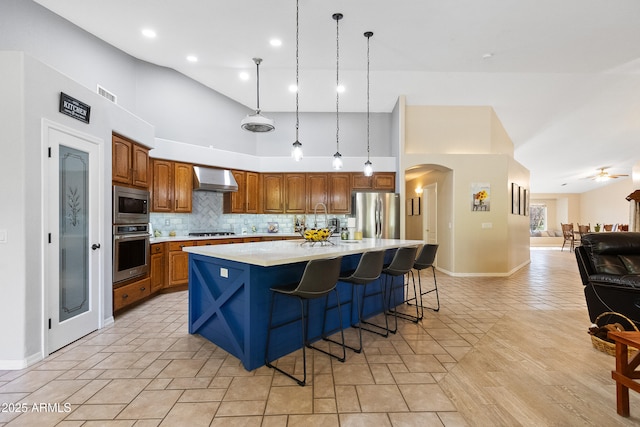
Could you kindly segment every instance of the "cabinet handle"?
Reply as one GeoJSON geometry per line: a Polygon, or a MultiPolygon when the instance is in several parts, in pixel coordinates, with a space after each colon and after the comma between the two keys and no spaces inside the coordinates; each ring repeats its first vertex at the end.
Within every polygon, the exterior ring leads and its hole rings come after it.
{"type": "Polygon", "coordinates": [[[122,297],[124,299],[128,298],[128,294],[123,294],[122,297]]]}
{"type": "Polygon", "coordinates": [[[146,287],[142,287],[141,286],[140,291],[145,291],[146,289],[146,287]]]}

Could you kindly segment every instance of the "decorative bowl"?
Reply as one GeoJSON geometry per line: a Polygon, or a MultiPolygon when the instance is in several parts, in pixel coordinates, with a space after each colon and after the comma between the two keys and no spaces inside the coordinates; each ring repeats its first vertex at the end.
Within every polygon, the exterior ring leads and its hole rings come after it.
{"type": "Polygon", "coordinates": [[[305,241],[304,243],[309,243],[312,245],[319,243],[322,245],[329,244],[335,244],[328,239],[333,235],[334,229],[325,227],[326,228],[308,228],[300,231],[301,236],[303,237],[305,241]]]}

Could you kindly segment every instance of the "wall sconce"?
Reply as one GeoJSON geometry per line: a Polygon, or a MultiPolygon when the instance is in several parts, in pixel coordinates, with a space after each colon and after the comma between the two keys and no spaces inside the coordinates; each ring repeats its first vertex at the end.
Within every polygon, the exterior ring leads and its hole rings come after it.
{"type": "Polygon", "coordinates": [[[416,187],[415,190],[416,195],[421,196],[423,192],[423,188],[421,187],[416,187]]]}

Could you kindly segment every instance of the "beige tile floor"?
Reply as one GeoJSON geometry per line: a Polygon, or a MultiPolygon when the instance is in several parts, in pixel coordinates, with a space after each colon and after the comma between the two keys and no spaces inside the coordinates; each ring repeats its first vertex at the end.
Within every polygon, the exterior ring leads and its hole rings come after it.
{"type": "MultiPolygon", "coordinates": [[[[94,333],[49,356],[46,360],[22,371],[0,371],[0,425],[15,426],[306,426],[619,426],[640,424],[640,397],[631,392],[631,419],[620,418],[615,411],[615,387],[610,375],[615,359],[593,349],[586,331],[589,322],[574,256],[568,251],[532,250],[530,265],[508,278],[454,278],[438,273],[442,310],[428,313],[418,325],[401,320],[399,333],[387,339],[366,333],[363,354],[349,353],[344,365],[318,352],[312,353],[313,371],[308,386],[303,388],[268,367],[246,372],[237,359],[201,337],[187,334],[187,293],[163,294],[117,317],[114,325],[94,333]],[[20,413],[8,411],[15,402],[31,408],[33,404],[59,404],[48,409],[20,413]]],[[[279,364],[300,370],[300,353],[281,358],[279,364]]],[[[347,337],[354,341],[357,335],[350,329],[347,337]]]]}

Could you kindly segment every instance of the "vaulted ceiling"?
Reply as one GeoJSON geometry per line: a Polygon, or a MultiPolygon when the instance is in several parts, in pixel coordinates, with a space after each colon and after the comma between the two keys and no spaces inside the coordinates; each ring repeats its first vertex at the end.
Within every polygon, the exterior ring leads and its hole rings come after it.
{"type": "MultiPolygon", "coordinates": [[[[492,105],[514,143],[516,159],[531,171],[531,191],[535,193],[560,192],[579,193],[607,184],[588,179],[605,166],[612,174],[631,174],[631,167],[640,160],[640,5],[637,0],[461,0],[451,1],[429,0],[321,0],[299,0],[300,110],[316,112],[335,111],[336,57],[336,24],[331,15],[338,11],[345,16],[339,23],[340,81],[346,89],[340,97],[340,111],[366,111],[366,30],[375,32],[370,41],[371,87],[371,112],[390,112],[399,95],[405,95],[408,105],[492,105]]],[[[255,67],[252,57],[264,58],[260,68],[260,108],[266,112],[289,112],[295,110],[295,95],[287,88],[295,82],[296,8],[295,0],[247,0],[231,1],[189,0],[35,0],[42,5],[116,47],[140,59],[174,69],[253,109],[256,105],[255,67]],[[157,35],[151,40],[140,33],[143,28],[154,29],[157,35]],[[278,48],[269,43],[274,37],[283,42],[278,48]],[[241,71],[250,74],[248,81],[239,79],[241,71]],[[188,62],[187,55],[197,56],[197,62],[188,62]]]]}

